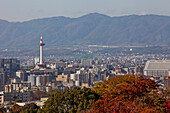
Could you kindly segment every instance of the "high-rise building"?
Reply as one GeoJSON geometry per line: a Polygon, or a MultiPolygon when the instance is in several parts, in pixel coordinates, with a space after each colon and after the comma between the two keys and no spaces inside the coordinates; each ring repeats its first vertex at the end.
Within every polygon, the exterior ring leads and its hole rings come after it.
{"type": "Polygon", "coordinates": [[[45,86],[48,82],[49,84],[52,80],[52,75],[50,74],[42,74],[38,75],[32,74],[29,76],[28,77],[28,82],[32,83],[31,84],[31,86],[42,86],[40,85],[45,86]]]}
{"type": "Polygon", "coordinates": [[[5,58],[1,58],[0,61],[0,90],[1,92],[4,86],[8,81],[9,79],[15,77],[16,73],[17,70],[20,69],[20,61],[18,59],[10,58],[9,59],[5,58]]]}
{"type": "Polygon", "coordinates": [[[19,68],[20,70],[20,61],[17,59],[9,58],[11,59],[0,59],[0,68],[3,68],[5,70],[3,71],[16,72],[19,68]]]}

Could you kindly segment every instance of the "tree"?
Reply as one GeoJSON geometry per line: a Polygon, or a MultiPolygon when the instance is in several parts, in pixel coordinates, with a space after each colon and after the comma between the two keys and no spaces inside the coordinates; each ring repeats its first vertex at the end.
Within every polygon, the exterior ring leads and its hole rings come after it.
{"type": "Polygon", "coordinates": [[[38,111],[43,113],[47,112],[49,113],[60,112],[77,113],[82,111],[83,110],[90,109],[93,103],[100,98],[100,96],[89,88],[85,88],[81,89],[77,87],[73,89],[68,89],[64,91],[58,91],[52,95],[50,97],[45,104],[42,109],[38,111]]]}
{"type": "Polygon", "coordinates": [[[8,105],[12,105],[15,104],[11,101],[10,101],[6,104],[8,105]]]}
{"type": "Polygon", "coordinates": [[[35,93],[31,92],[31,100],[40,100],[41,98],[46,96],[46,92],[42,91],[36,91],[35,93]]]}
{"type": "Polygon", "coordinates": [[[158,97],[158,99],[157,97],[154,101],[155,106],[156,104],[156,109],[160,111],[160,112],[167,113],[165,112],[170,111],[170,102],[167,100],[163,98],[158,97]],[[169,105],[168,106],[168,104],[169,104],[169,105]]]}
{"type": "Polygon", "coordinates": [[[40,108],[40,107],[33,103],[29,103],[31,104],[27,104],[20,109],[20,113],[37,113],[40,108]]]}
{"type": "MultiPolygon", "coordinates": [[[[157,112],[154,103],[154,98],[149,95],[149,94],[152,90],[157,88],[158,85],[153,80],[144,78],[140,76],[138,77],[133,76],[135,75],[125,75],[127,76],[116,77],[104,82],[104,84],[106,89],[104,89],[104,87],[101,87],[103,91],[107,91],[103,94],[103,98],[97,101],[93,104],[91,112],[96,113],[100,112],[103,113],[118,113],[123,112],[121,113],[126,113],[135,112],[133,113],[140,112],[144,112],[142,113],[148,112],[146,113],[153,112],[157,112]],[[114,88],[114,90],[110,89],[108,88],[114,88]],[[112,82],[115,85],[111,85],[112,82]],[[121,79],[123,80],[118,80],[121,79]]],[[[100,91],[99,87],[97,90],[100,91]]]]}
{"type": "Polygon", "coordinates": [[[9,109],[10,113],[37,113],[40,108],[40,107],[33,103],[29,103],[31,104],[27,104],[22,107],[16,104],[15,103],[13,107],[9,109]]]}
{"type": "Polygon", "coordinates": [[[6,113],[6,108],[2,107],[0,109],[0,113],[6,113]]]}
{"type": "Polygon", "coordinates": [[[19,113],[21,109],[21,107],[19,105],[15,104],[14,104],[12,108],[9,109],[10,113],[19,113]]]}
{"type": "Polygon", "coordinates": [[[94,91],[103,96],[105,96],[103,95],[109,92],[114,91],[117,85],[123,83],[127,81],[130,81],[135,79],[135,76],[133,75],[125,75],[123,76],[119,76],[113,77],[108,80],[101,83],[97,83],[93,89],[94,91]]]}
{"type": "Polygon", "coordinates": [[[20,102],[22,102],[22,100],[17,99],[16,98],[15,103],[20,102]]]}

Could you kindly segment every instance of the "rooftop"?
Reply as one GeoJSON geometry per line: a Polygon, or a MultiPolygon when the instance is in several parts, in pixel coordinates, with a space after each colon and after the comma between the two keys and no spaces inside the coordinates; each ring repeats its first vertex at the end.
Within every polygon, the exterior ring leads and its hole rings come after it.
{"type": "Polygon", "coordinates": [[[160,70],[170,70],[170,60],[150,60],[152,61],[147,61],[145,67],[144,71],[145,70],[157,69],[160,70]]]}

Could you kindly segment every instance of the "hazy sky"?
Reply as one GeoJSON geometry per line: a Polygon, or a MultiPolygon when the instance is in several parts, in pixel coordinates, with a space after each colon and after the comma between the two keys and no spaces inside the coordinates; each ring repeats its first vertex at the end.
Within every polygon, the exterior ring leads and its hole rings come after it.
{"type": "Polygon", "coordinates": [[[81,16],[85,14],[97,12],[111,16],[118,16],[134,14],[150,14],[169,15],[170,17],[170,0],[0,0],[0,19],[2,19],[10,21],[22,21],[46,17],[61,16],[73,17],[77,17],[81,16]]]}

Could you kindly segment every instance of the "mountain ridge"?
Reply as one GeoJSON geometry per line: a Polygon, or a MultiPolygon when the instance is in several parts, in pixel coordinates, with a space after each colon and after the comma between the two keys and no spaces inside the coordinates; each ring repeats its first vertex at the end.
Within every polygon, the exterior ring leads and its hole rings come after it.
{"type": "Polygon", "coordinates": [[[116,17],[112,17],[105,15],[97,13],[91,13],[77,18],[73,18],[61,16],[57,17],[46,18],[36,19],[31,20],[22,22],[9,22],[5,20],[0,20],[0,48],[3,49],[7,48],[10,49],[19,49],[34,48],[38,47],[38,43],[41,35],[43,36],[47,48],[64,48],[81,47],[89,45],[136,45],[134,46],[141,45],[170,45],[170,16],[152,15],[131,15],[116,17]]]}

